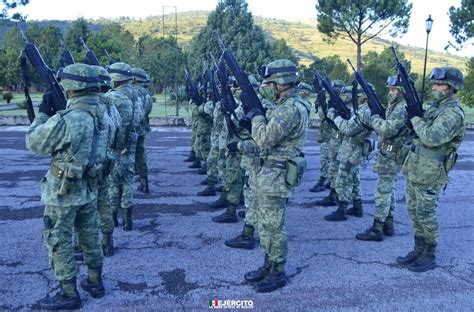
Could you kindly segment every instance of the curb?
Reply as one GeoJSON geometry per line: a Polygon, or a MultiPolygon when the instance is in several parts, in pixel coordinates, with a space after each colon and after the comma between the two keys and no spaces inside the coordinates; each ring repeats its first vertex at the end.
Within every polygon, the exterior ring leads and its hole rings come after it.
{"type": "MultiPolygon", "coordinates": [[[[189,118],[183,117],[154,117],[150,119],[150,126],[159,127],[189,127],[189,118]]],[[[26,116],[0,116],[0,126],[27,126],[31,124],[26,116]]],[[[311,119],[309,127],[312,128],[319,128],[320,121],[315,119],[311,119]]],[[[474,130],[474,123],[469,123],[465,126],[467,130],[474,130]]]]}

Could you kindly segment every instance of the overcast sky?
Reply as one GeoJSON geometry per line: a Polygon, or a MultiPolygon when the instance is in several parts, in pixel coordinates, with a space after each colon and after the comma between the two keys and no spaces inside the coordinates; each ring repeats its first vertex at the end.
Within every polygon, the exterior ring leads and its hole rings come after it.
{"type": "MultiPolygon", "coordinates": [[[[135,0],[131,1],[117,0],[30,0],[30,4],[18,11],[27,14],[29,20],[57,19],[62,20],[72,20],[81,16],[86,18],[113,17],[125,16],[141,18],[153,15],[162,15],[163,6],[176,6],[179,12],[194,10],[213,10],[219,0],[135,0]]],[[[426,38],[425,21],[430,13],[434,21],[432,31],[429,38],[429,48],[434,50],[443,51],[449,40],[454,41],[449,32],[449,21],[448,10],[450,6],[460,7],[460,0],[446,0],[442,1],[426,0],[412,0],[413,6],[408,33],[395,40],[403,44],[408,44],[424,48],[426,38]]],[[[265,0],[248,0],[249,8],[254,15],[281,19],[316,18],[315,0],[297,0],[287,1],[265,0]]],[[[466,56],[474,56],[474,46],[472,44],[458,52],[450,48],[450,53],[466,56]]],[[[174,12],[174,8],[165,8],[165,13],[174,12]]]]}

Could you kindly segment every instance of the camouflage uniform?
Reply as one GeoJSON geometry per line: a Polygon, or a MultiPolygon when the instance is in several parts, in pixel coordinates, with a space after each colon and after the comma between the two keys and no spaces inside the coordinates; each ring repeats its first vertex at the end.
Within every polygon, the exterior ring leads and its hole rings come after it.
{"type": "Polygon", "coordinates": [[[219,135],[223,129],[224,119],[221,109],[221,105],[220,102],[216,102],[214,106],[212,101],[208,101],[210,102],[206,103],[205,111],[208,110],[208,112],[213,118],[213,125],[211,133],[211,148],[208,156],[206,161],[208,182],[210,184],[216,184],[218,179],[219,173],[218,160],[219,162],[219,135]]]}
{"type": "Polygon", "coordinates": [[[435,251],[439,235],[436,211],[438,204],[438,197],[442,187],[447,183],[447,177],[457,157],[457,151],[464,137],[465,131],[464,113],[454,93],[463,88],[463,76],[460,70],[454,67],[447,66],[440,68],[435,68],[430,75],[431,82],[438,85],[433,86],[432,96],[435,100],[425,110],[421,118],[410,111],[407,106],[408,114],[416,136],[409,152],[403,164],[403,173],[407,179],[406,190],[408,211],[413,222],[415,241],[415,250],[404,258],[398,258],[397,262],[401,264],[409,264],[408,268],[413,271],[420,272],[436,267],[435,256],[435,251]],[[451,87],[448,91],[438,91],[439,85],[447,85],[451,87]]]}
{"type": "Polygon", "coordinates": [[[61,83],[66,91],[75,93],[68,93],[69,97],[66,109],[49,118],[45,113],[39,113],[29,128],[26,135],[26,144],[28,149],[37,154],[43,155],[52,154],[53,156],[49,170],[41,181],[41,200],[45,204],[43,238],[48,251],[51,266],[57,279],[61,285],[61,293],[52,298],[47,297],[40,302],[40,308],[67,308],[80,306],[80,298],[76,288],[76,277],[79,271],[73,256],[72,234],[75,229],[84,253],[85,262],[89,270],[89,276],[94,272],[95,278],[92,282],[103,288],[101,276],[103,258],[98,235],[97,196],[97,181],[101,164],[105,160],[107,135],[106,114],[102,107],[97,105],[99,100],[96,92],[80,92],[80,90],[99,87],[99,80],[94,70],[90,66],[83,64],[73,64],[64,68],[64,74],[76,75],[75,81],[65,75],[61,83]],[[95,82],[78,79],[92,79],[96,78],[95,82]]]}

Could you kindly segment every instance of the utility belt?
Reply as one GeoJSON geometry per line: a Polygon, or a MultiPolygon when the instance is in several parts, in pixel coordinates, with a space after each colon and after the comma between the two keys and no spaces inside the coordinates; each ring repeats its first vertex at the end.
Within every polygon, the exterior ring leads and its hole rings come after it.
{"type": "Polygon", "coordinates": [[[91,191],[97,190],[98,186],[98,181],[102,178],[103,164],[96,164],[92,167],[88,168],[84,171],[82,166],[77,165],[73,163],[69,164],[63,169],[59,167],[52,161],[50,165],[50,170],[51,174],[60,180],[60,186],[59,184],[58,194],[61,195],[69,194],[77,185],[77,184],[81,179],[85,179],[91,191]]]}
{"type": "Polygon", "coordinates": [[[362,144],[365,142],[353,136],[345,136],[343,140],[343,141],[353,144],[362,144]]]}
{"type": "Polygon", "coordinates": [[[341,140],[343,140],[345,136],[343,133],[339,132],[338,131],[335,135],[335,138],[341,140]]]}
{"type": "Polygon", "coordinates": [[[414,144],[411,147],[411,151],[417,154],[427,156],[440,162],[445,162],[447,156],[445,152],[441,151],[437,151],[426,148],[422,146],[418,146],[414,144]]]}
{"type": "Polygon", "coordinates": [[[400,147],[400,145],[398,144],[392,144],[384,142],[381,142],[378,147],[379,150],[388,152],[392,153],[396,153],[399,151],[400,147]]]}
{"type": "Polygon", "coordinates": [[[299,155],[283,161],[280,160],[264,159],[259,158],[260,166],[268,168],[273,168],[278,169],[285,170],[284,178],[286,186],[290,188],[298,186],[301,183],[303,174],[306,169],[307,164],[303,153],[300,153],[299,155]]]}

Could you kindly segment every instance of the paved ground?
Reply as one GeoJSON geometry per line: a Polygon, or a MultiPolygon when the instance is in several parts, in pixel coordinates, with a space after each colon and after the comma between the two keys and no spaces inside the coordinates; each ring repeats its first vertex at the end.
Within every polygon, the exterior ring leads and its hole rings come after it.
{"type": "MultiPolygon", "coordinates": [[[[233,250],[224,246],[223,241],[238,234],[242,227],[242,222],[230,225],[215,224],[209,219],[218,213],[206,207],[214,198],[195,197],[196,192],[203,188],[199,184],[203,177],[196,174],[183,162],[189,151],[190,133],[187,129],[155,129],[148,139],[152,195],[135,194],[136,231],[124,233],[120,228],[115,231],[116,255],[105,260],[104,275],[107,292],[105,297],[98,300],[81,291],[84,310],[207,310],[210,300],[252,300],[254,309],[266,311],[337,310],[423,310],[472,311],[474,306],[474,196],[471,180],[474,170],[474,133],[469,133],[460,150],[460,159],[450,176],[450,182],[440,201],[439,217],[441,230],[438,257],[439,268],[425,273],[412,273],[394,264],[396,256],[405,254],[412,246],[412,231],[404,200],[404,183],[401,176],[397,182],[397,198],[396,235],[380,243],[357,241],[353,236],[371,226],[374,209],[373,190],[376,179],[369,163],[361,172],[364,200],[365,215],[362,219],[351,218],[346,222],[334,224],[323,220],[323,216],[331,212],[334,208],[317,208],[312,203],[324,194],[315,195],[307,191],[317,178],[319,166],[319,148],[314,142],[315,132],[311,131],[305,152],[309,159],[309,169],[287,210],[287,230],[289,237],[289,253],[287,267],[290,282],[286,287],[271,294],[256,294],[251,287],[243,282],[243,274],[258,267],[264,261],[260,248],[250,251],[233,250]]],[[[48,264],[46,250],[41,241],[42,218],[43,207],[39,200],[39,181],[47,168],[49,158],[35,157],[24,148],[24,128],[1,128],[0,154],[0,236],[2,240],[0,251],[0,309],[34,310],[36,301],[58,288],[48,264]]],[[[86,274],[82,265],[81,278],[86,274]]]]}

